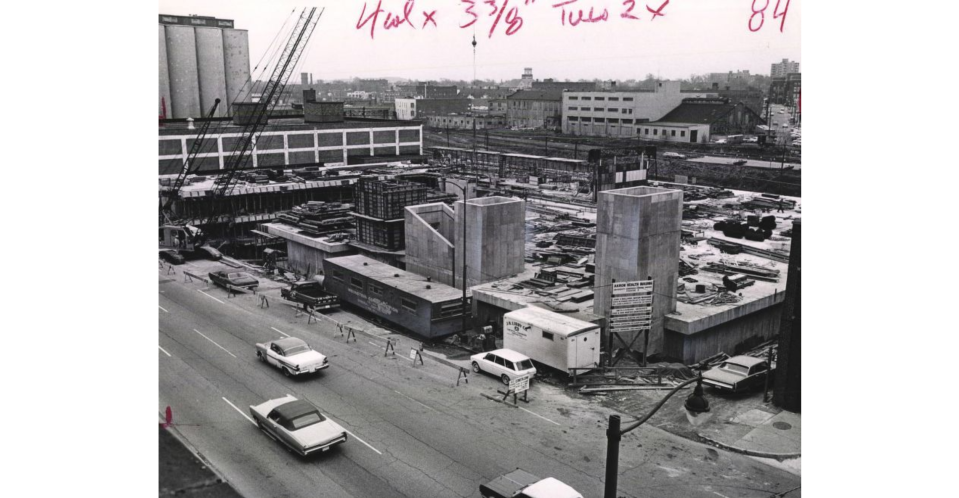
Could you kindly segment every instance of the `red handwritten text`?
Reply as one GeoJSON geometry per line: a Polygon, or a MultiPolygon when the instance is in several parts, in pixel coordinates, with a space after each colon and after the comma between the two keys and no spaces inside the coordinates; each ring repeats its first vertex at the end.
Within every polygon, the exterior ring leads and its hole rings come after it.
{"type": "Polygon", "coordinates": [[[661,16],[665,17],[665,14],[661,11],[669,4],[669,0],[665,0],[665,1],[658,9],[654,10],[647,5],[646,7],[649,12],[653,14],[651,21],[656,19],[656,17],[661,16]]]}
{"type": "MultiPolygon", "coordinates": [[[[356,26],[356,30],[363,29],[368,23],[370,30],[370,35],[371,39],[375,39],[375,31],[379,21],[380,14],[386,14],[382,25],[384,30],[388,30],[400,27],[406,25],[413,29],[416,29],[411,19],[415,3],[415,0],[406,0],[403,9],[402,14],[396,14],[382,10],[382,0],[378,0],[376,8],[367,15],[367,5],[365,2],[356,26]]],[[[437,25],[435,17],[436,11],[435,10],[428,12],[423,10],[422,14],[424,18],[421,29],[426,27],[428,23],[432,23],[435,28],[437,25]]]]}
{"type": "MultiPolygon", "coordinates": [[[[763,26],[765,19],[765,11],[770,4],[770,0],[766,0],[762,7],[757,8],[757,0],[753,0],[751,7],[752,14],[749,18],[748,25],[749,30],[753,32],[759,31],[763,26]],[[758,14],[758,25],[753,26],[758,14]]],[[[773,19],[783,18],[780,24],[780,32],[783,32],[785,22],[791,0],[786,0],[785,5],[780,12],[781,0],[777,0],[773,13],[773,19]]]]}
{"type": "Polygon", "coordinates": [[[561,8],[561,14],[562,24],[567,25],[567,18],[570,26],[576,26],[582,22],[590,23],[603,22],[607,20],[609,16],[607,9],[603,9],[602,13],[598,15],[594,15],[594,7],[590,7],[588,13],[584,19],[584,11],[581,8],[576,11],[570,10],[567,15],[566,6],[578,2],[578,0],[567,0],[553,5],[552,8],[561,8]]]}

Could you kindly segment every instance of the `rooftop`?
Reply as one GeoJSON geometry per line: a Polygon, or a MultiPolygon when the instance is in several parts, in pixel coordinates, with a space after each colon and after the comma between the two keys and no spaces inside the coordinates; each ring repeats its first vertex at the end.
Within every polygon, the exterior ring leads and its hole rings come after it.
{"type": "MultiPolygon", "coordinates": [[[[263,132],[282,131],[314,130],[330,130],[396,127],[420,127],[420,124],[414,124],[409,121],[354,118],[346,118],[342,121],[326,123],[306,123],[302,116],[294,117],[271,118],[267,125],[262,128],[263,132]]],[[[245,127],[233,124],[232,118],[210,118],[213,122],[207,132],[212,135],[234,133],[242,133],[245,127]]],[[[187,122],[179,121],[166,121],[159,128],[159,137],[174,135],[195,135],[198,130],[189,130],[187,122]]],[[[194,120],[194,126],[199,128],[199,124],[208,118],[194,120]]]]}
{"type": "MultiPolygon", "coordinates": [[[[681,104],[661,118],[658,122],[649,124],[670,123],[712,124],[725,116],[731,112],[738,106],[743,106],[743,103],[731,103],[728,99],[722,98],[716,99],[684,99],[681,104]]],[[[761,117],[746,106],[746,112],[751,112],[761,119],[761,117]]]]}
{"type": "Polygon", "coordinates": [[[509,100],[537,100],[558,101],[562,101],[563,95],[563,90],[520,90],[506,97],[509,100]]]}
{"type": "Polygon", "coordinates": [[[361,255],[353,255],[326,259],[332,264],[374,280],[386,286],[394,288],[406,293],[413,294],[421,298],[434,303],[444,302],[462,298],[462,291],[436,281],[427,281],[425,277],[385,264],[361,255]]]}

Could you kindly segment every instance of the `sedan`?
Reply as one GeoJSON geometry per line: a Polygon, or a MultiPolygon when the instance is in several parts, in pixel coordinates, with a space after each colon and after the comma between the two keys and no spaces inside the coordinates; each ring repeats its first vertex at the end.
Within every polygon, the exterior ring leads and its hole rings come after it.
{"type": "Polygon", "coordinates": [[[273,341],[255,344],[257,359],[279,368],[287,377],[320,371],[329,367],[328,358],[324,355],[312,350],[308,344],[300,339],[291,337],[273,341]]]}
{"type": "Polygon", "coordinates": [[[183,255],[178,251],[174,249],[164,249],[159,251],[159,258],[164,261],[177,265],[185,263],[185,259],[183,255]]]}
{"type": "Polygon", "coordinates": [[[258,285],[258,280],[244,272],[239,272],[219,271],[209,273],[209,277],[213,283],[227,288],[256,289],[258,285]]]}
{"type": "Polygon", "coordinates": [[[732,392],[740,392],[762,386],[770,370],[765,360],[749,356],[736,356],[728,359],[719,365],[703,373],[702,377],[704,383],[717,389],[732,392]]]}
{"type": "Polygon", "coordinates": [[[490,352],[478,354],[471,356],[472,369],[476,373],[487,372],[499,377],[504,385],[509,385],[512,380],[527,375],[531,377],[536,374],[536,369],[533,365],[529,357],[508,349],[499,349],[490,352]]]}
{"type": "Polygon", "coordinates": [[[347,442],[347,431],[335,422],[325,417],[318,408],[307,402],[288,395],[286,397],[267,401],[259,405],[250,405],[250,411],[258,427],[270,437],[278,441],[292,451],[302,456],[306,456],[318,452],[324,452],[336,445],[347,442]]]}

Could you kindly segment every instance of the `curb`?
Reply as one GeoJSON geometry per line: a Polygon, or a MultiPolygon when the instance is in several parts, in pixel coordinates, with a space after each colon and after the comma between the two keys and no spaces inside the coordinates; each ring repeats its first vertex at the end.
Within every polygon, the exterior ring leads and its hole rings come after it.
{"type": "Polygon", "coordinates": [[[452,368],[456,369],[457,371],[461,368],[468,368],[454,363],[446,358],[441,356],[437,353],[424,349],[422,352],[426,354],[439,363],[443,364],[452,368]]]}
{"type": "MultiPolygon", "coordinates": [[[[164,429],[176,439],[214,474],[222,483],[226,483],[232,488],[232,484],[205,456],[176,429],[176,424],[174,423],[164,429]]],[[[160,413],[160,422],[164,422],[164,416],[160,413]]]]}
{"type": "Polygon", "coordinates": [[[736,447],[728,445],[699,434],[696,436],[704,443],[729,451],[750,456],[774,459],[780,461],[797,458],[801,457],[801,453],[774,453],[751,450],[736,447]]]}

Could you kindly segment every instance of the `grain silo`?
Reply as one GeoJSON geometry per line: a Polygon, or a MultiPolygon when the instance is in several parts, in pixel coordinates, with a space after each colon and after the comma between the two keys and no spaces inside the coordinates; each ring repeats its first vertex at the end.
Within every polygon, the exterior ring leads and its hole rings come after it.
{"type": "Polygon", "coordinates": [[[165,26],[160,23],[159,28],[159,98],[157,103],[158,109],[158,114],[162,117],[170,117],[172,116],[170,83],[166,44],[165,26]]]}
{"type": "Polygon", "coordinates": [[[216,116],[226,116],[230,97],[227,93],[225,74],[223,30],[213,27],[194,27],[195,32],[197,53],[200,106],[205,117],[217,98],[223,102],[217,109],[216,116]]]}
{"type": "Polygon", "coordinates": [[[173,118],[201,117],[200,98],[196,48],[194,27],[190,26],[178,25],[166,25],[167,54],[171,91],[173,118]]]}
{"type": "MultiPolygon", "coordinates": [[[[228,102],[245,102],[250,101],[250,71],[248,37],[248,30],[224,29],[223,32],[225,59],[226,83],[228,102]]],[[[228,110],[232,110],[232,106],[228,106],[228,110]]]]}

